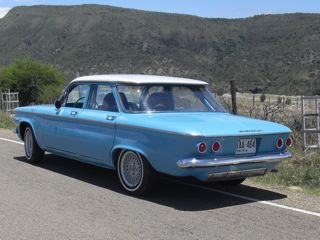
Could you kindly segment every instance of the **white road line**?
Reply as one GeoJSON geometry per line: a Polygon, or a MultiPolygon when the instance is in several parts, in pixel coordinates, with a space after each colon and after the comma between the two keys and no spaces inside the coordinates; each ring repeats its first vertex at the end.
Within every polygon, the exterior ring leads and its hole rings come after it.
{"type": "Polygon", "coordinates": [[[21,142],[9,139],[0,137],[0,141],[1,140],[14,143],[22,145],[25,143],[21,142]]]}
{"type": "Polygon", "coordinates": [[[223,191],[221,190],[210,188],[207,187],[194,184],[191,184],[178,181],[173,181],[175,182],[189,186],[213,192],[218,193],[229,196],[242,199],[247,200],[251,202],[255,202],[276,207],[293,211],[310,215],[318,217],[320,217],[320,213],[310,211],[297,208],[293,207],[291,207],[275,203],[266,201],[264,201],[253,198],[241,195],[223,191]]]}
{"type": "MultiPolygon", "coordinates": [[[[314,216],[319,217],[320,217],[320,213],[310,211],[292,207],[287,206],[271,202],[266,201],[262,201],[257,199],[241,195],[223,191],[221,190],[210,188],[203,186],[182,182],[181,181],[169,180],[181,184],[197,188],[213,192],[218,193],[229,196],[246,200],[251,202],[255,202],[271,206],[289,210],[314,216]]],[[[22,145],[25,143],[17,141],[0,137],[0,141],[1,140],[18,144],[22,145]]]]}

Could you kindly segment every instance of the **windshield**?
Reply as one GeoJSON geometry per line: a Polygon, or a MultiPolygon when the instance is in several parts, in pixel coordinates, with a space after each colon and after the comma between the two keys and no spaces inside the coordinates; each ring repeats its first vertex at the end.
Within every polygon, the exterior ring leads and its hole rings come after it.
{"type": "Polygon", "coordinates": [[[118,85],[117,88],[124,111],[133,113],[152,112],[225,112],[224,108],[205,86],[185,85],[154,85],[146,84],[144,85],[118,85]]]}

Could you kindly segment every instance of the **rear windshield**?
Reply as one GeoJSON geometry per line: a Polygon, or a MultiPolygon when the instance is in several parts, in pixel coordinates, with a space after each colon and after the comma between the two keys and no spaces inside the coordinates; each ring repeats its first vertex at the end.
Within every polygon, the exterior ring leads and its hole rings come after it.
{"type": "Polygon", "coordinates": [[[122,104],[124,111],[133,113],[152,112],[225,112],[224,108],[208,89],[204,86],[186,85],[153,85],[147,84],[145,85],[118,85],[117,88],[122,104]]]}

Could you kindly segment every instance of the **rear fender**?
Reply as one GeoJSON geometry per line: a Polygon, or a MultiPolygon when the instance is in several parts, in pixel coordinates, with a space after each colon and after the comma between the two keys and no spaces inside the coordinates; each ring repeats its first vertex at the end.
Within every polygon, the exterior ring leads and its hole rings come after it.
{"type": "Polygon", "coordinates": [[[145,152],[141,149],[138,148],[134,146],[130,146],[123,144],[119,145],[114,146],[111,152],[112,161],[113,165],[112,167],[115,169],[117,168],[117,162],[118,158],[122,151],[126,150],[133,151],[137,153],[138,153],[146,158],[149,163],[150,164],[152,165],[150,161],[148,161],[148,157],[145,152]]]}

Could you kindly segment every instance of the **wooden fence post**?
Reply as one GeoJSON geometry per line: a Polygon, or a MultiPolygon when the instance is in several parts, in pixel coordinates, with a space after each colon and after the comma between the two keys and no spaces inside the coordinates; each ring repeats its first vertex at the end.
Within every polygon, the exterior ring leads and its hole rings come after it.
{"type": "Polygon", "coordinates": [[[253,100],[252,98],[253,104],[252,102],[253,109],[254,111],[255,107],[255,95],[253,95],[253,100]]]}
{"type": "Polygon", "coordinates": [[[8,100],[7,104],[7,108],[6,111],[9,112],[11,108],[10,104],[11,106],[11,92],[9,88],[8,90],[8,97],[7,102],[8,100]]]}
{"type": "Polygon", "coordinates": [[[231,95],[232,107],[232,113],[236,115],[237,115],[237,110],[236,95],[236,88],[235,84],[233,80],[231,80],[230,83],[230,91],[231,95]]]}

